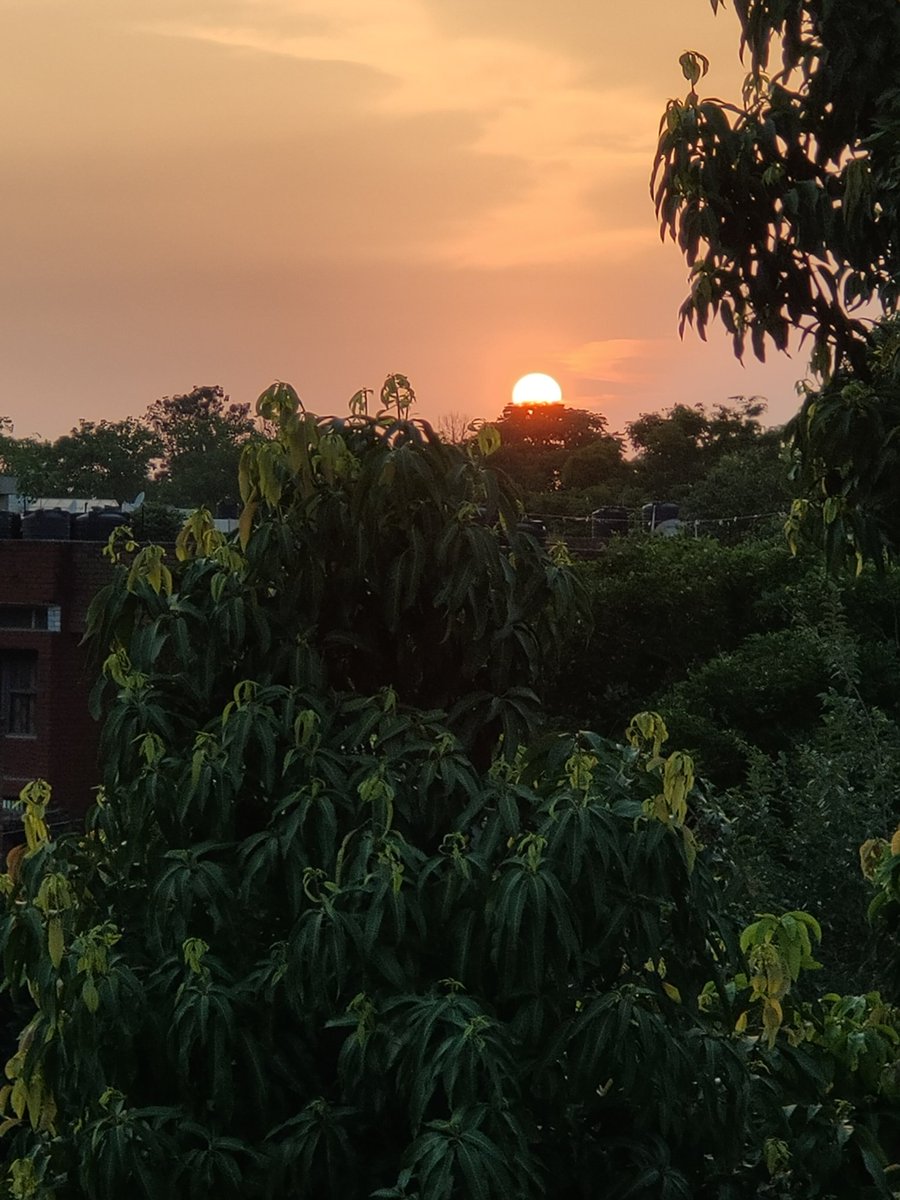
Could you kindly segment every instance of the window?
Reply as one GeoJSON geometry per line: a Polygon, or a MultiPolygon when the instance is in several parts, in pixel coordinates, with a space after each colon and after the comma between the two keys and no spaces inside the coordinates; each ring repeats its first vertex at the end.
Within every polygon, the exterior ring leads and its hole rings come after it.
{"type": "Polygon", "coordinates": [[[27,737],[36,737],[35,720],[38,652],[30,650],[0,650],[0,732],[8,736],[27,737]]]}
{"type": "Polygon", "coordinates": [[[60,609],[58,605],[28,606],[22,605],[0,604],[0,629],[15,630],[35,630],[55,632],[60,631],[60,609]]]}

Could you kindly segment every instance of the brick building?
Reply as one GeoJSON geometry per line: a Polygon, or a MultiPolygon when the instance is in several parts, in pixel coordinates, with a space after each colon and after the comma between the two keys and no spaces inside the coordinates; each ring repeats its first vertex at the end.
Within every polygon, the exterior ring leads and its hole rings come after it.
{"type": "Polygon", "coordinates": [[[53,809],[60,814],[80,815],[87,807],[98,778],[97,761],[98,728],[88,712],[88,697],[94,678],[85,648],[80,645],[92,596],[110,577],[102,542],[0,538],[0,795],[7,834],[14,838],[19,821],[8,808],[26,782],[37,777],[48,780],[53,789],[53,809]]]}

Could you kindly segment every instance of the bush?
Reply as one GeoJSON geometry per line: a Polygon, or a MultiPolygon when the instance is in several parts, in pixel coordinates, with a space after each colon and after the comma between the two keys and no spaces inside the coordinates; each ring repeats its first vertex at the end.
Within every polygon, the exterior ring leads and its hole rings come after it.
{"type": "Polygon", "coordinates": [[[829,952],[822,983],[825,990],[855,992],[880,988],[895,996],[898,990],[866,919],[867,885],[858,868],[859,845],[895,824],[900,813],[895,784],[900,765],[900,734],[895,723],[856,699],[831,691],[825,697],[822,721],[807,737],[773,759],[753,752],[747,781],[727,794],[723,802],[730,819],[731,851],[741,883],[740,911],[747,920],[760,906],[809,910],[821,923],[829,952]]]}
{"type": "MultiPolygon", "coordinates": [[[[586,594],[590,623],[570,623],[560,655],[559,683],[550,694],[551,709],[612,736],[620,736],[624,714],[636,710],[685,677],[690,669],[719,653],[736,649],[748,635],[767,632],[773,626],[773,604],[783,604],[784,589],[808,573],[807,561],[792,559],[782,538],[727,547],[711,539],[636,537],[614,538],[597,561],[577,563],[574,568],[586,594]]],[[[781,614],[781,623],[789,623],[789,616],[781,614]]]]}
{"type": "Polygon", "coordinates": [[[679,741],[698,755],[701,769],[721,783],[732,785],[744,778],[751,747],[772,756],[817,725],[821,711],[820,696],[828,689],[830,677],[818,637],[813,630],[800,628],[748,636],[734,651],[721,653],[697,667],[659,699],[659,706],[679,741]]]}

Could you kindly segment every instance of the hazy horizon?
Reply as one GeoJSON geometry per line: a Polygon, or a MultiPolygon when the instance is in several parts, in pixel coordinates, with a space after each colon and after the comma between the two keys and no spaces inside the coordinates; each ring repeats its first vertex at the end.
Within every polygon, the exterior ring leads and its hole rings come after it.
{"type": "Polygon", "coordinates": [[[126,14],[114,0],[83,0],[76,13],[65,0],[0,0],[7,45],[0,91],[9,119],[1,135],[7,179],[0,202],[7,242],[0,351],[0,413],[13,419],[17,436],[58,436],[79,420],[139,415],[156,397],[220,383],[234,400],[252,401],[275,377],[291,381],[313,411],[341,411],[351,393],[402,370],[416,387],[421,414],[434,421],[450,411],[491,418],[500,412],[521,374],[546,371],[561,382],[565,403],[604,411],[613,430],[639,414],[682,402],[716,404],[735,394],[767,396],[770,423],[782,423],[798,405],[792,383],[805,373],[806,352],[737,364],[727,335],[714,328],[705,346],[691,332],[679,343],[675,323],[687,276],[677,249],[661,245],[647,187],[659,119],[668,98],[686,91],[677,56],[692,47],[712,58],[708,93],[735,95],[742,78],[734,13],[712,15],[707,0],[646,0],[639,24],[631,11],[586,10],[579,1],[493,0],[487,11],[473,0],[379,0],[377,18],[364,0],[130,0],[126,14]]]}

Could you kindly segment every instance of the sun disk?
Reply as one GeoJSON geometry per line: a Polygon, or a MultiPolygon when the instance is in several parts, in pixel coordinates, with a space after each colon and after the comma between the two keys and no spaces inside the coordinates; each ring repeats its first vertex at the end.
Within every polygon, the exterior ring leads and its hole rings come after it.
{"type": "Polygon", "coordinates": [[[552,403],[559,403],[562,399],[562,391],[557,381],[547,374],[539,373],[531,373],[520,378],[513,387],[512,398],[514,404],[522,405],[552,403]]]}

